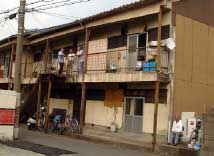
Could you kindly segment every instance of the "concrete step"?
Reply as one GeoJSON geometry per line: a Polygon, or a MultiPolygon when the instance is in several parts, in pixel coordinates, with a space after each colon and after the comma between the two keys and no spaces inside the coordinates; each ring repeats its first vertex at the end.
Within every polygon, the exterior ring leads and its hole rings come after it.
{"type": "Polygon", "coordinates": [[[181,145],[177,146],[165,145],[160,145],[159,148],[160,152],[162,153],[161,156],[163,155],[164,156],[196,156],[197,153],[198,152],[192,149],[188,149],[186,145],[180,146],[181,145]]]}

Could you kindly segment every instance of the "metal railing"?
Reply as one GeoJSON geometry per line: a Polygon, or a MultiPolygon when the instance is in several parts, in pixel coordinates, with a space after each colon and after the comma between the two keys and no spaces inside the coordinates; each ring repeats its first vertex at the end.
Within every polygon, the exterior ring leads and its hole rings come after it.
{"type": "MultiPolygon", "coordinates": [[[[156,58],[157,50],[156,48],[148,47],[144,47],[142,48],[135,48],[129,49],[125,48],[121,48],[114,50],[110,50],[97,52],[89,51],[87,58],[87,65],[86,70],[87,74],[106,73],[132,72],[133,71],[151,72],[156,70],[156,67],[152,67],[152,70],[145,70],[144,63],[151,61],[155,62],[156,58]]],[[[47,71],[45,71],[44,64],[44,60],[37,62],[23,62],[22,64],[25,74],[21,74],[26,76],[26,78],[30,78],[29,83],[34,78],[38,78],[39,74],[44,72],[49,73],[59,73],[59,67],[58,58],[57,54],[49,53],[47,61],[47,71]]],[[[63,74],[69,76],[77,75],[82,73],[81,65],[77,55],[76,55],[69,60],[66,56],[63,70],[63,74]]],[[[166,48],[162,47],[161,50],[161,54],[160,58],[161,64],[161,71],[167,74],[169,65],[169,52],[166,48]]],[[[8,74],[10,61],[8,57],[0,57],[0,64],[3,69],[4,77],[7,78],[8,74]],[[7,65],[4,64],[9,64],[7,65]]]]}

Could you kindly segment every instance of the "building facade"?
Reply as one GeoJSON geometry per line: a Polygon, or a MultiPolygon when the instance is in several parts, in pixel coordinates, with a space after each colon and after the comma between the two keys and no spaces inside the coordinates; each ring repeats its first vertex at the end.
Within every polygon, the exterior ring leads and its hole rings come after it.
{"type": "MultiPolygon", "coordinates": [[[[49,114],[54,111],[66,111],[67,114],[71,114],[81,122],[81,115],[82,115],[85,126],[92,126],[111,127],[114,123],[120,131],[140,134],[143,133],[153,133],[154,110],[155,104],[155,83],[160,81],[157,133],[161,135],[167,135],[169,120],[172,115],[173,109],[172,105],[173,101],[172,97],[174,85],[174,61],[175,51],[169,47],[168,42],[175,40],[175,27],[172,22],[172,2],[159,0],[146,0],[127,5],[64,25],[30,32],[25,34],[24,51],[22,55],[22,85],[23,95],[22,114],[28,114],[36,112],[38,105],[45,106],[49,105],[49,114]],[[78,59],[73,59],[72,69],[66,56],[63,73],[59,76],[58,53],[62,47],[65,51],[65,56],[69,55],[69,49],[72,49],[76,55],[79,47],[83,49],[85,70],[80,71],[79,67],[80,63],[78,59]],[[162,8],[161,32],[161,48],[159,57],[157,52],[158,42],[158,15],[162,8]],[[48,86],[46,77],[51,76],[52,85],[50,96],[47,95],[48,86]],[[157,73],[157,58],[160,57],[160,71],[157,73]],[[42,91],[38,93],[39,84],[41,84],[42,91]]],[[[0,41],[1,69],[0,87],[3,89],[13,89],[13,83],[16,37],[12,36],[8,38],[0,41]]]]}

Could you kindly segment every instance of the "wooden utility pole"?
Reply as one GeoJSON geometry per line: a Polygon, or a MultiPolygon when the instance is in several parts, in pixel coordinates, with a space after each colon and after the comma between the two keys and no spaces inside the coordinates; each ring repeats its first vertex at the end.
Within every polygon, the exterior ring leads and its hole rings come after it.
{"type": "Polygon", "coordinates": [[[11,90],[12,86],[12,81],[11,83],[12,78],[13,64],[13,60],[15,52],[15,45],[16,44],[12,43],[11,47],[10,62],[8,76],[9,79],[8,90],[11,90]]]}
{"type": "Polygon", "coordinates": [[[86,29],[85,43],[85,47],[84,49],[85,53],[84,54],[84,66],[82,78],[82,87],[81,102],[80,118],[80,133],[82,134],[84,124],[85,114],[86,97],[86,83],[84,81],[85,75],[87,71],[87,62],[88,50],[88,46],[90,34],[90,31],[87,27],[86,29]]]}
{"type": "Polygon", "coordinates": [[[47,71],[48,60],[49,46],[49,42],[47,39],[46,44],[45,52],[44,61],[44,69],[45,67],[44,72],[47,73],[47,71]]]}
{"type": "MultiPolygon", "coordinates": [[[[154,152],[155,149],[156,142],[157,136],[157,126],[158,112],[159,96],[160,85],[160,81],[158,79],[155,83],[155,103],[154,114],[153,131],[153,139],[152,146],[154,152]]],[[[156,62],[157,60],[157,68],[156,73],[157,71],[157,76],[160,72],[160,68],[161,64],[160,62],[161,46],[161,36],[162,20],[162,8],[160,5],[160,11],[158,15],[158,32],[157,37],[158,41],[157,54],[156,62]]]]}
{"type": "Polygon", "coordinates": [[[24,28],[25,12],[25,8],[26,0],[20,0],[20,5],[18,17],[18,32],[17,36],[16,53],[15,69],[14,86],[14,90],[19,93],[21,92],[21,66],[23,47],[23,42],[24,28]]]}
{"type": "Polygon", "coordinates": [[[47,104],[46,111],[45,124],[46,132],[48,132],[49,122],[49,116],[50,102],[51,90],[52,86],[52,82],[50,78],[49,77],[48,84],[48,91],[47,104]]]}
{"type": "Polygon", "coordinates": [[[20,0],[20,5],[18,13],[18,31],[17,36],[16,53],[15,69],[14,84],[14,90],[16,91],[17,95],[17,100],[18,102],[16,104],[15,119],[14,134],[14,138],[18,138],[19,120],[20,109],[21,93],[21,73],[22,67],[21,69],[22,64],[21,63],[22,59],[23,45],[24,25],[25,15],[25,10],[26,0],[20,0]]]}
{"type": "Polygon", "coordinates": [[[36,120],[36,124],[38,127],[39,123],[40,112],[41,106],[41,91],[42,83],[39,79],[38,82],[39,80],[38,84],[39,82],[38,90],[37,103],[37,109],[36,120]]]}

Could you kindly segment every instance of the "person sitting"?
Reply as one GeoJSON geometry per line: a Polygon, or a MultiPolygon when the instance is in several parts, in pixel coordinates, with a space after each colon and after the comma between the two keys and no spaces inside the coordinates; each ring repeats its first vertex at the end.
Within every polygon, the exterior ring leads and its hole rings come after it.
{"type": "Polygon", "coordinates": [[[169,144],[174,145],[176,146],[179,142],[180,136],[181,136],[183,131],[183,127],[182,120],[181,121],[178,115],[176,115],[175,117],[175,121],[174,119],[173,124],[169,139],[169,144]]]}

